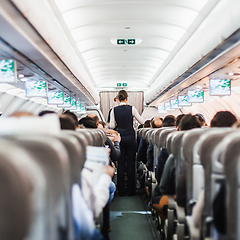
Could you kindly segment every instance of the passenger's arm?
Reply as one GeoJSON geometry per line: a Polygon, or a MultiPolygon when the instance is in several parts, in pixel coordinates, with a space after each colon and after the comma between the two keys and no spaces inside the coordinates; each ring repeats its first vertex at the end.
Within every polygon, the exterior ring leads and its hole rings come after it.
{"type": "Polygon", "coordinates": [[[116,126],[114,112],[114,107],[111,111],[110,116],[110,120],[109,127],[112,129],[114,129],[116,126]]]}
{"type": "Polygon", "coordinates": [[[140,116],[138,112],[134,106],[132,106],[132,114],[137,120],[140,124],[144,124],[145,120],[140,116]]]}
{"type": "MultiPolygon", "coordinates": [[[[107,136],[106,142],[105,144],[109,146],[110,150],[110,159],[115,163],[120,157],[121,152],[120,149],[119,141],[118,141],[114,141],[114,146],[111,141],[107,136]]],[[[120,136],[118,139],[119,140],[120,136]]]]}

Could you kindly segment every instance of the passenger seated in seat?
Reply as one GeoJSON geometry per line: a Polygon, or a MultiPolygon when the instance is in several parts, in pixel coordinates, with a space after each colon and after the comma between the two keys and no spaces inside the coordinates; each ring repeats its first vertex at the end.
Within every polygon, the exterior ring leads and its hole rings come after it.
{"type": "Polygon", "coordinates": [[[205,120],[205,119],[202,114],[198,113],[194,115],[198,118],[198,119],[201,125],[201,127],[208,126],[205,120]]]}
{"type": "Polygon", "coordinates": [[[75,130],[76,128],[74,121],[69,115],[63,114],[59,117],[60,123],[60,124],[61,129],[71,130],[75,130]]]}
{"type": "MultiPolygon", "coordinates": [[[[156,209],[160,216],[163,223],[163,225],[167,217],[168,200],[168,196],[166,195],[175,195],[176,193],[175,186],[176,182],[175,177],[175,161],[174,157],[171,153],[167,160],[163,171],[162,178],[159,185],[156,188],[155,194],[157,194],[153,200],[153,207],[156,209]]],[[[186,115],[181,119],[180,124],[179,130],[189,130],[193,128],[201,128],[200,124],[196,116],[189,114],[187,115],[186,115]]],[[[181,185],[181,186],[178,184],[179,189],[182,188],[182,192],[180,192],[181,194],[186,195],[186,189],[184,191],[185,184],[181,185]]],[[[180,200],[185,197],[184,196],[180,196],[180,200]]]]}
{"type": "Polygon", "coordinates": [[[172,115],[168,115],[163,119],[162,126],[163,127],[177,126],[176,125],[176,120],[174,116],[172,115]]]}
{"type": "Polygon", "coordinates": [[[75,113],[74,115],[74,113],[69,111],[69,110],[66,111],[62,114],[65,115],[65,114],[69,116],[73,119],[75,126],[76,129],[79,128],[78,117],[77,117],[75,113]]]}

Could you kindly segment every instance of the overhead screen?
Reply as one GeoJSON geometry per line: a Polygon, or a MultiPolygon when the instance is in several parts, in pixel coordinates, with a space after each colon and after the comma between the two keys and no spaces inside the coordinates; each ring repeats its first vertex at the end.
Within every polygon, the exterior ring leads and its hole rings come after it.
{"type": "Polygon", "coordinates": [[[178,98],[178,105],[181,106],[191,106],[192,104],[188,102],[188,96],[186,95],[179,95],[178,98]]]}
{"type": "Polygon", "coordinates": [[[202,90],[189,90],[188,93],[188,102],[191,103],[203,103],[204,101],[204,91],[202,90]]]}
{"type": "Polygon", "coordinates": [[[178,105],[178,100],[176,99],[171,99],[170,101],[170,105],[171,109],[181,109],[182,107],[178,105]]]}
{"type": "Polygon", "coordinates": [[[170,111],[175,109],[171,109],[171,107],[170,102],[166,102],[164,103],[165,111],[170,111]]]}
{"type": "Polygon", "coordinates": [[[167,111],[165,111],[165,107],[160,105],[158,107],[158,113],[167,113],[167,111]]]}
{"type": "Polygon", "coordinates": [[[63,92],[53,91],[48,91],[48,95],[47,100],[48,104],[63,104],[64,102],[64,94],[63,92]]]}
{"type": "Polygon", "coordinates": [[[209,82],[210,88],[210,95],[213,96],[220,96],[231,95],[231,80],[229,79],[210,79],[210,84],[209,82]]]}
{"type": "Polygon", "coordinates": [[[47,82],[45,81],[27,81],[26,83],[25,81],[26,96],[29,97],[47,97],[47,82]]]}
{"type": "Polygon", "coordinates": [[[11,59],[6,60],[6,59],[4,60],[0,60],[0,83],[15,83],[17,82],[17,78],[16,73],[17,75],[16,66],[16,61],[15,61],[11,59]]]}

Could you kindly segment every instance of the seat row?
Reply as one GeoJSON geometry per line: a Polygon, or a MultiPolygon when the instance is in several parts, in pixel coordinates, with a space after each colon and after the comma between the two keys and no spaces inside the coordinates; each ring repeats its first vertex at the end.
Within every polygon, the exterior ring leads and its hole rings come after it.
{"type": "Polygon", "coordinates": [[[23,239],[36,240],[49,239],[53,240],[62,239],[75,239],[74,232],[73,210],[72,199],[72,188],[74,184],[81,185],[80,176],[86,157],[86,148],[88,145],[93,146],[103,146],[106,140],[105,132],[98,130],[90,130],[80,129],[76,131],[67,130],[61,131],[59,125],[59,120],[57,116],[48,116],[40,118],[5,118],[0,119],[0,223],[0,239],[23,239]]]}
{"type": "MultiPolygon", "coordinates": [[[[186,188],[186,201],[184,207],[180,207],[175,200],[174,196],[168,196],[169,200],[168,207],[168,218],[164,224],[165,236],[167,240],[178,239],[216,239],[218,234],[214,226],[213,203],[221,185],[226,184],[226,194],[225,198],[226,206],[226,219],[221,219],[220,222],[225,220],[226,224],[227,234],[226,239],[240,239],[240,234],[239,230],[240,222],[240,209],[239,205],[240,201],[239,188],[240,170],[239,166],[240,160],[240,130],[229,128],[208,128],[194,129],[186,131],[178,131],[174,128],[161,128],[159,129],[143,129],[138,131],[138,138],[143,137],[148,143],[152,141],[154,145],[154,165],[156,170],[157,159],[158,155],[162,148],[166,148],[169,155],[173,155],[175,162],[176,190],[182,182],[178,182],[184,166],[185,170],[185,178],[183,189],[186,188]],[[192,215],[194,205],[203,206],[200,212],[199,224],[196,224],[192,215]],[[203,193],[203,198],[198,197],[203,193]]],[[[150,173],[146,170],[147,180],[151,180],[153,189],[158,183],[156,182],[155,173],[150,173]]],[[[185,194],[177,191],[177,200],[181,194],[185,194]]],[[[152,192],[151,201],[154,196],[154,191],[152,188],[152,192]]],[[[156,210],[152,209],[153,213],[156,210]]]]}

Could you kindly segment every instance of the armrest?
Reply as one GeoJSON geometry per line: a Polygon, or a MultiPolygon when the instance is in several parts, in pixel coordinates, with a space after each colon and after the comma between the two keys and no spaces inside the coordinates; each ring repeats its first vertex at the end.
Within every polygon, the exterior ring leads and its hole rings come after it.
{"type": "Polygon", "coordinates": [[[177,218],[179,223],[185,223],[186,217],[185,213],[185,209],[183,207],[179,207],[177,204],[176,211],[177,218]]]}
{"type": "Polygon", "coordinates": [[[177,205],[174,199],[174,196],[172,195],[168,195],[168,208],[171,209],[176,209],[176,205],[177,205]]]}

